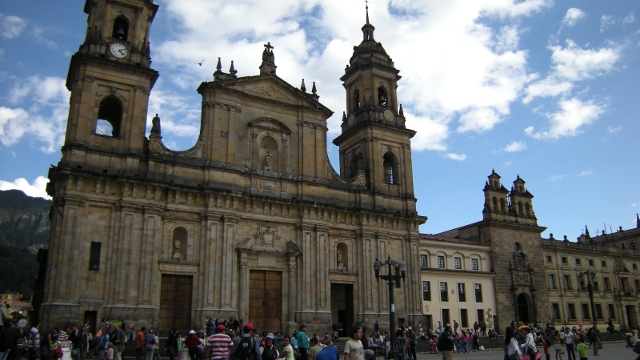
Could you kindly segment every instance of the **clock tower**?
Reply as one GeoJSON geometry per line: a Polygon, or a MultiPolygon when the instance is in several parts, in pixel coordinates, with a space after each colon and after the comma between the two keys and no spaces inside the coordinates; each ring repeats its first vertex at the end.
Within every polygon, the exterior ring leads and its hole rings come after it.
{"type": "MultiPolygon", "coordinates": [[[[120,155],[141,153],[145,145],[145,129],[149,94],[158,76],[157,71],[151,69],[149,38],[150,25],[158,9],[152,0],[86,0],[84,10],[88,15],[87,29],[84,42],[71,60],[66,86],[71,91],[70,108],[65,143],[61,165],[86,166],[96,165],[96,152],[107,152],[120,155]]],[[[111,167],[125,166],[124,161],[120,164],[112,163],[111,167]]]]}
{"type": "Polygon", "coordinates": [[[366,23],[362,28],[363,40],[354,50],[349,62],[341,79],[346,90],[346,102],[347,110],[343,113],[342,132],[333,142],[339,147],[340,161],[340,171],[343,177],[353,184],[364,187],[372,196],[370,207],[377,210],[399,212],[406,215],[416,214],[416,200],[414,195],[410,140],[416,132],[406,128],[402,105],[398,103],[396,90],[398,81],[401,77],[392,60],[381,44],[374,39],[374,26],[370,24],[367,6],[366,23]]]}

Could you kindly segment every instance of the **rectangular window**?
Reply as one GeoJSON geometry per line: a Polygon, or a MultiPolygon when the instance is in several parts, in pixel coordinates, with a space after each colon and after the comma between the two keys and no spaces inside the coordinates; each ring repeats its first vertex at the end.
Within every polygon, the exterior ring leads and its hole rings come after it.
{"type": "Polygon", "coordinates": [[[624,278],[620,278],[621,282],[622,290],[625,294],[629,294],[631,292],[629,284],[629,279],[626,277],[622,277],[624,278]]]}
{"type": "Polygon", "coordinates": [[[605,277],[603,278],[604,282],[604,290],[607,291],[611,291],[611,287],[610,280],[608,277],[605,277]]]}
{"type": "Polygon", "coordinates": [[[466,302],[466,298],[465,285],[464,283],[458,283],[458,290],[459,298],[459,302],[466,302]]]}
{"type": "Polygon", "coordinates": [[[635,282],[635,286],[636,292],[640,292],[640,280],[636,279],[635,282]]]}
{"type": "Polygon", "coordinates": [[[577,259],[579,258],[575,259],[575,261],[576,265],[580,266],[581,264],[581,259],[577,259]]]}
{"type": "Polygon", "coordinates": [[[546,262],[548,263],[552,263],[552,257],[548,255],[546,257],[546,262]]]}
{"type": "Polygon", "coordinates": [[[589,266],[592,267],[594,266],[594,260],[589,260],[589,266]]]}
{"type": "Polygon", "coordinates": [[[575,306],[573,303],[569,303],[568,306],[568,315],[569,319],[577,319],[575,310],[575,306]]]}
{"type": "Polygon", "coordinates": [[[484,310],[485,309],[477,309],[477,320],[478,322],[485,321],[484,310]]]}
{"type": "Polygon", "coordinates": [[[428,266],[427,255],[420,255],[420,264],[421,268],[427,268],[428,266]]]}
{"type": "Polygon", "coordinates": [[[445,282],[440,282],[440,297],[441,301],[446,302],[448,302],[448,290],[447,283],[445,282]]]}
{"type": "Polygon", "coordinates": [[[560,315],[560,311],[559,304],[557,303],[552,303],[552,313],[553,319],[561,319],[560,315]]]}
{"type": "Polygon", "coordinates": [[[607,268],[607,263],[606,261],[602,261],[601,264],[602,268],[607,268]]]}
{"type": "Polygon", "coordinates": [[[462,269],[461,262],[461,258],[459,257],[454,257],[454,261],[455,269],[462,269]]]}
{"type": "Polygon", "coordinates": [[[101,242],[91,242],[90,254],[89,269],[91,271],[98,271],[99,269],[100,262],[101,248],[101,242]]]}
{"type": "Polygon", "coordinates": [[[588,304],[582,304],[583,319],[591,319],[590,313],[589,306],[588,304]]]}
{"type": "Polygon", "coordinates": [[[476,302],[483,302],[482,291],[482,289],[481,284],[477,283],[475,284],[474,285],[476,302]]]}
{"type": "Polygon", "coordinates": [[[554,274],[548,274],[548,279],[549,289],[556,289],[554,274]]]}
{"type": "Polygon", "coordinates": [[[443,324],[451,324],[450,313],[449,309],[442,309],[442,316],[443,324]]]}
{"type": "Polygon", "coordinates": [[[422,282],[423,292],[423,300],[426,301],[431,301],[430,285],[430,281],[424,281],[422,282]]]}
{"type": "Polygon", "coordinates": [[[611,319],[616,319],[616,314],[614,304],[608,304],[608,308],[609,316],[611,319]]]}
{"type": "Polygon", "coordinates": [[[562,264],[566,264],[564,265],[568,264],[568,258],[566,257],[562,257],[561,260],[562,260],[562,264]]]}
{"type": "Polygon", "coordinates": [[[597,319],[603,319],[603,312],[601,304],[595,304],[596,315],[597,319]]]}
{"type": "Polygon", "coordinates": [[[633,263],[632,265],[632,269],[635,270],[639,269],[638,268],[636,263],[633,263]]]}
{"type": "Polygon", "coordinates": [[[460,324],[462,328],[465,328],[469,327],[468,317],[468,313],[467,309],[460,309],[461,324],[460,322],[460,324]]]}
{"type": "Polygon", "coordinates": [[[564,286],[565,290],[571,290],[571,283],[570,276],[568,275],[563,275],[564,282],[564,286]]]}
{"type": "Polygon", "coordinates": [[[445,268],[445,265],[444,256],[437,256],[438,266],[438,268],[445,268]]]}
{"type": "Polygon", "coordinates": [[[471,259],[472,265],[472,270],[477,271],[479,270],[478,259],[471,259]]]}

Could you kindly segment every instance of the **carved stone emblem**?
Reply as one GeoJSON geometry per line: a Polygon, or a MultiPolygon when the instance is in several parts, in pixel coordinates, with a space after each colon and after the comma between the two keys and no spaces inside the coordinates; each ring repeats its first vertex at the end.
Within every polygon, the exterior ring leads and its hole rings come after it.
{"type": "Polygon", "coordinates": [[[276,241],[280,239],[278,232],[275,227],[271,226],[266,222],[265,225],[261,226],[254,235],[255,239],[259,241],[262,246],[268,246],[273,247],[276,241]]]}

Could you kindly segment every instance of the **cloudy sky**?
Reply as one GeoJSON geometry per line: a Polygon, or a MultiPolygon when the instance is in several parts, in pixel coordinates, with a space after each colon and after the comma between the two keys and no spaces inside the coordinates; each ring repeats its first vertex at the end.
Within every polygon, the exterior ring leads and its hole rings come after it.
{"type": "MultiPolygon", "coordinates": [[[[414,172],[419,213],[430,218],[420,231],[436,233],[480,220],[484,201],[482,190],[487,176],[495,169],[508,189],[519,174],[527,183],[539,224],[549,228],[543,233],[575,240],[586,224],[591,233],[634,227],[640,207],[640,21],[640,2],[636,0],[597,1],[593,0],[369,0],[370,14],[377,41],[381,42],[401,72],[398,94],[410,127],[418,132],[412,142],[414,172]]],[[[154,113],[161,115],[165,144],[176,151],[191,148],[199,133],[200,99],[196,89],[202,81],[211,80],[219,56],[225,71],[233,59],[239,76],[257,75],[264,43],[273,43],[278,75],[296,87],[304,77],[307,86],[315,80],[321,102],[336,113],[329,121],[328,151],[334,167],[338,167],[337,148],[330,142],[340,133],[339,121],[346,102],[340,79],[354,46],[361,42],[364,19],[364,0],[281,0],[274,2],[255,0],[155,0],[161,6],[151,29],[152,67],[161,72],[151,96],[148,126],[154,113]]],[[[68,110],[69,93],[64,85],[70,57],[84,39],[86,23],[82,0],[3,1],[0,5],[0,189],[20,188],[29,195],[46,197],[47,168],[59,161],[68,110]]]]}

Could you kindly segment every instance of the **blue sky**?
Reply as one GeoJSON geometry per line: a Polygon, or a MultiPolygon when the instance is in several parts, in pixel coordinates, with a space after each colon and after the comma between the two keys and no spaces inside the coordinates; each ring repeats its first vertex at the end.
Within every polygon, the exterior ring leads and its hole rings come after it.
{"type": "MultiPolygon", "coordinates": [[[[495,169],[508,189],[519,174],[527,183],[539,223],[557,238],[567,235],[573,242],[587,224],[592,235],[597,231],[633,227],[640,208],[640,91],[640,2],[636,0],[595,1],[561,0],[370,0],[370,17],[377,41],[381,42],[403,75],[397,92],[410,128],[419,131],[412,141],[414,174],[419,213],[430,218],[420,232],[436,233],[480,220],[484,201],[482,190],[487,176],[495,169]]],[[[191,148],[199,132],[200,98],[195,90],[202,81],[211,80],[219,56],[226,71],[232,59],[239,76],[257,75],[264,43],[273,43],[279,77],[298,87],[303,77],[308,86],[315,80],[321,102],[336,113],[329,119],[328,150],[333,166],[338,168],[337,149],[330,142],[340,133],[339,121],[345,106],[345,95],[339,79],[352,53],[352,47],[362,40],[364,1],[282,0],[278,1],[156,0],[160,7],[151,29],[152,67],[161,73],[152,93],[147,127],[156,112],[162,117],[164,143],[175,151],[191,148]]],[[[70,57],[84,39],[86,20],[81,0],[54,1],[35,0],[0,2],[0,189],[18,188],[34,196],[43,196],[48,167],[58,162],[66,124],[69,94],[64,85],[70,57]]]]}

